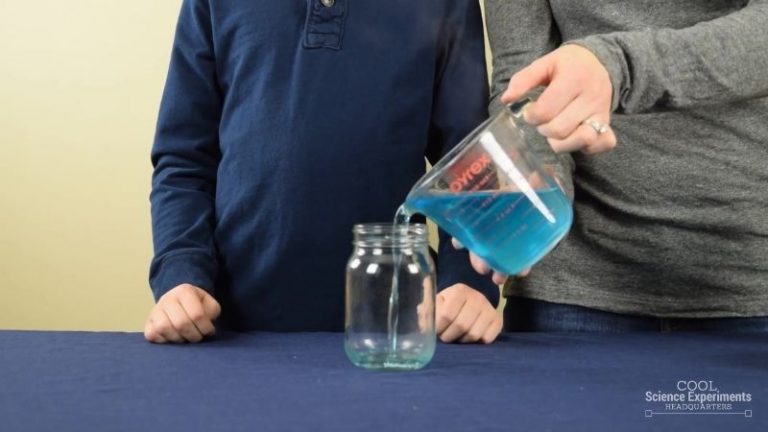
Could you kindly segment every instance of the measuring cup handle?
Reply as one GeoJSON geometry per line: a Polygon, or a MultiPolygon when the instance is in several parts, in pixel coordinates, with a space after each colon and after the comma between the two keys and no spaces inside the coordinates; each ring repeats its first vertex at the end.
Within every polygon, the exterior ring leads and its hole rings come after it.
{"type": "Polygon", "coordinates": [[[512,116],[516,118],[521,119],[523,115],[524,110],[526,106],[533,102],[532,98],[526,97],[519,100],[507,105],[507,109],[511,112],[512,116]]]}

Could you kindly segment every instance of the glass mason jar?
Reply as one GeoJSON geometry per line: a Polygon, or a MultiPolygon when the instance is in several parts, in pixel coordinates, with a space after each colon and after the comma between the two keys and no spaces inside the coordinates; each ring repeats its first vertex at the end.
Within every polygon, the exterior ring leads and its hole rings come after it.
{"type": "Polygon", "coordinates": [[[347,266],[346,275],[345,351],[351,362],[360,367],[371,369],[414,370],[426,366],[433,356],[436,344],[435,321],[435,268],[429,252],[427,229],[425,224],[360,224],[354,226],[354,249],[347,266]]]}

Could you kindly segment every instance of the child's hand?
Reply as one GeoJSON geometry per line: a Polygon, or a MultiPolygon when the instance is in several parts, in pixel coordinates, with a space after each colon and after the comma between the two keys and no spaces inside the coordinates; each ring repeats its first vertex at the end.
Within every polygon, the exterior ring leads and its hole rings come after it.
{"type": "Polygon", "coordinates": [[[463,284],[456,284],[444,290],[437,295],[436,314],[436,331],[443,342],[453,342],[470,343],[481,342],[487,344],[492,343],[502,330],[502,319],[488,300],[479,292],[463,284]]]}
{"type": "Polygon", "coordinates": [[[209,336],[215,333],[213,322],[220,313],[220,305],[212,296],[202,289],[189,284],[182,284],[169,291],[161,297],[150,313],[145,325],[144,334],[147,340],[154,343],[169,343],[200,342],[205,336],[209,336]]]}

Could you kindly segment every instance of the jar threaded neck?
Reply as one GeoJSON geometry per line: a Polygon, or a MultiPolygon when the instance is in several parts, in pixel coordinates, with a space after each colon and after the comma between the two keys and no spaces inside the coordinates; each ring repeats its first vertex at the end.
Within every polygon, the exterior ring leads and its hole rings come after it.
{"type": "Polygon", "coordinates": [[[381,223],[354,224],[353,231],[354,236],[353,245],[365,247],[412,247],[428,245],[428,232],[426,224],[416,223],[403,224],[381,223]]]}

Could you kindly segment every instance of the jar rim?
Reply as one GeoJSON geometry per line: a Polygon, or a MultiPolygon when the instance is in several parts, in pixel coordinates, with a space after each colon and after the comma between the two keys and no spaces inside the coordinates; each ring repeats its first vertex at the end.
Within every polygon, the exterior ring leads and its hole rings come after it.
{"type": "Polygon", "coordinates": [[[420,223],[397,224],[393,223],[362,223],[353,225],[354,240],[353,243],[360,246],[395,247],[414,246],[428,243],[428,230],[426,224],[420,223]]]}

